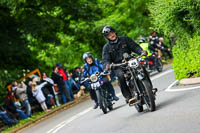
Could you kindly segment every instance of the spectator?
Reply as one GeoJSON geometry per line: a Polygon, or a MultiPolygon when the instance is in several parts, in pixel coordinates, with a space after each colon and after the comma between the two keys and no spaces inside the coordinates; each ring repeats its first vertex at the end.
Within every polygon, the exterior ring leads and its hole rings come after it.
{"type": "Polygon", "coordinates": [[[0,107],[0,117],[5,124],[9,126],[12,126],[18,123],[18,121],[16,119],[12,118],[7,114],[6,110],[2,107],[0,107]]]}
{"type": "Polygon", "coordinates": [[[20,109],[16,108],[16,106],[14,104],[14,92],[10,91],[8,91],[8,92],[5,103],[5,108],[7,112],[12,113],[16,118],[18,113],[20,117],[22,120],[23,120],[27,118],[28,116],[20,109]]]}
{"type": "Polygon", "coordinates": [[[45,102],[46,99],[41,89],[42,89],[43,86],[47,84],[47,82],[42,83],[39,85],[37,85],[37,83],[33,81],[32,84],[32,88],[33,96],[35,96],[37,100],[40,104],[42,108],[44,111],[48,111],[48,109],[45,102]]]}
{"type": "Polygon", "coordinates": [[[55,66],[54,65],[52,74],[51,78],[52,78],[54,82],[54,86],[58,87],[60,91],[62,97],[63,103],[65,103],[68,101],[66,100],[71,101],[71,98],[69,93],[66,88],[65,84],[63,80],[63,78],[58,72],[58,68],[59,67],[55,66]]]}
{"type": "Polygon", "coordinates": [[[47,83],[42,89],[43,92],[47,100],[47,104],[52,107],[53,105],[53,108],[56,104],[55,103],[54,97],[55,98],[54,92],[53,89],[54,89],[53,86],[54,83],[52,79],[48,78],[46,75],[46,73],[43,73],[42,80],[42,82],[47,82],[47,83]]]}
{"type": "Polygon", "coordinates": [[[27,94],[30,105],[39,105],[40,107],[40,105],[37,100],[33,95],[32,90],[32,78],[29,82],[28,80],[27,90],[27,94]]]}
{"type": "Polygon", "coordinates": [[[12,83],[13,88],[15,88],[14,91],[16,95],[19,99],[21,103],[25,106],[26,112],[26,114],[29,118],[31,115],[31,108],[30,104],[28,100],[27,93],[27,86],[23,83],[25,82],[21,82],[21,84],[17,85],[19,84],[15,81],[13,82],[12,83]]]}
{"type": "Polygon", "coordinates": [[[85,87],[82,85],[79,89],[79,87],[76,82],[72,79],[72,73],[70,73],[70,75],[68,77],[70,82],[70,86],[73,90],[74,96],[75,98],[79,98],[81,96],[85,94],[84,90],[85,92],[85,87]]]}
{"type": "Polygon", "coordinates": [[[80,67],[76,67],[75,69],[74,67],[74,71],[71,77],[72,77],[72,78],[76,83],[79,88],[80,88],[80,82],[82,74],[81,73],[81,68],[80,67]]]}
{"type": "Polygon", "coordinates": [[[72,77],[76,83],[79,88],[83,85],[85,87],[85,91],[86,89],[88,91],[90,87],[89,88],[89,83],[87,81],[83,83],[81,83],[81,80],[84,79],[83,73],[82,70],[83,72],[83,67],[76,67],[74,70],[74,72],[72,76],[72,77]]]}
{"type": "Polygon", "coordinates": [[[76,83],[72,77],[72,73],[70,73],[68,77],[69,82],[69,86],[72,88],[73,92],[74,93],[80,90],[80,84],[76,83]]]}
{"type": "Polygon", "coordinates": [[[58,72],[63,78],[63,80],[67,89],[67,90],[69,93],[72,100],[74,98],[73,95],[72,87],[71,89],[69,85],[68,76],[66,72],[65,72],[63,68],[58,66],[58,72]]]}

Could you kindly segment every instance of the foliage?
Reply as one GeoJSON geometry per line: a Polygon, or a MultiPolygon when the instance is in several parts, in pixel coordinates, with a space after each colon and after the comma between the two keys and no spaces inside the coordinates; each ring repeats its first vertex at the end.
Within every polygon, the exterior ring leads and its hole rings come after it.
{"type": "Polygon", "coordinates": [[[147,9],[147,2],[148,4],[149,0],[142,0],[144,1],[136,0],[123,0],[123,2],[117,1],[112,1],[100,0],[101,4],[103,4],[104,2],[105,7],[101,7],[103,11],[103,16],[104,16],[102,20],[95,22],[96,26],[101,26],[101,28],[106,25],[110,25],[116,28],[120,35],[127,35],[132,38],[135,39],[140,36],[145,36],[149,35],[149,27],[151,26],[149,20],[148,14],[149,12],[147,9]]]}
{"type": "Polygon", "coordinates": [[[187,49],[178,48],[178,46],[175,46],[174,55],[177,58],[174,58],[173,69],[174,67],[176,78],[178,79],[182,79],[182,78],[190,76],[188,73],[194,73],[194,76],[199,76],[200,74],[200,41],[200,36],[198,35],[195,36],[189,40],[188,45],[189,45],[187,49]]]}
{"type": "Polygon", "coordinates": [[[123,1],[115,0],[108,1],[104,0],[70,0],[66,1],[44,0],[0,0],[0,29],[1,27],[0,36],[1,38],[0,43],[1,47],[0,52],[0,57],[1,63],[0,70],[2,71],[0,78],[0,93],[4,95],[5,85],[9,82],[18,79],[17,75],[23,75],[21,70],[32,70],[36,68],[39,68],[50,75],[53,67],[56,63],[60,63],[69,70],[77,66],[81,66],[83,64],[82,55],[85,52],[89,51],[93,53],[95,57],[101,58],[102,48],[106,42],[101,33],[102,28],[106,25],[110,25],[116,28],[119,35],[127,35],[134,39],[141,35],[147,35],[149,32],[150,21],[149,23],[147,4],[150,0],[121,0],[123,1]],[[3,73],[5,70],[8,73],[3,73]],[[19,70],[20,74],[17,74],[19,70]]]}
{"type": "Polygon", "coordinates": [[[171,37],[176,37],[177,39],[177,44],[173,49],[173,53],[174,57],[173,66],[175,73],[177,79],[181,79],[187,77],[187,73],[190,72],[194,72],[199,73],[200,69],[198,66],[198,59],[193,57],[199,57],[199,51],[198,53],[199,47],[199,33],[200,23],[199,19],[200,7],[200,1],[196,0],[168,0],[170,1],[162,0],[154,0],[149,4],[150,14],[154,28],[158,31],[162,31],[166,37],[170,38],[171,37]]]}

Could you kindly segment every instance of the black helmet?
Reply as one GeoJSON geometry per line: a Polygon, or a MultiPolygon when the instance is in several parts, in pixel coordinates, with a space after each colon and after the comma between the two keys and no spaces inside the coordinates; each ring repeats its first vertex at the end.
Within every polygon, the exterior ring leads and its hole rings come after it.
{"type": "Polygon", "coordinates": [[[91,53],[89,52],[87,52],[83,54],[83,60],[86,62],[84,63],[88,63],[86,61],[86,57],[87,59],[88,57],[93,59],[93,57],[91,53]]]}
{"type": "Polygon", "coordinates": [[[145,43],[146,42],[145,37],[144,39],[143,37],[139,39],[138,43],[145,43]]]}
{"type": "Polygon", "coordinates": [[[108,36],[110,32],[115,32],[115,30],[110,26],[105,26],[102,31],[103,36],[107,39],[107,35],[108,36]]]}

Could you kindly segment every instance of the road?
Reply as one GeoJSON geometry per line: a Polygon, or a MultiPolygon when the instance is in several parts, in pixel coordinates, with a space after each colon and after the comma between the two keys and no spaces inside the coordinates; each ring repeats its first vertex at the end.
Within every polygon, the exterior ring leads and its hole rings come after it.
{"type": "Polygon", "coordinates": [[[198,89],[186,91],[168,92],[165,91],[169,85],[175,81],[174,73],[170,68],[170,66],[164,68],[164,72],[157,74],[153,74],[151,77],[154,87],[158,88],[157,98],[156,100],[157,110],[154,112],[149,112],[145,111],[139,114],[134,107],[130,107],[126,104],[124,99],[121,94],[118,87],[115,88],[118,95],[119,95],[120,99],[114,106],[114,110],[104,115],[100,109],[92,109],[93,104],[91,100],[89,100],[74,107],[60,113],[48,119],[43,121],[38,124],[23,131],[23,133],[134,133],[189,133],[200,133],[200,94],[200,90],[198,89]]]}

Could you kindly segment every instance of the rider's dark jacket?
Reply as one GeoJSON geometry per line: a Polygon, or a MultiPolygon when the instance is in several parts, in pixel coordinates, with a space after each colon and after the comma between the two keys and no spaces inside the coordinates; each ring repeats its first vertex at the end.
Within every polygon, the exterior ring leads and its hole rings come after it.
{"type": "Polygon", "coordinates": [[[118,37],[118,41],[115,43],[113,43],[109,42],[104,45],[103,50],[102,56],[102,60],[104,67],[108,64],[115,63],[121,63],[123,59],[123,54],[126,53],[131,54],[131,52],[135,52],[135,53],[140,55],[143,50],[142,48],[131,39],[130,38],[125,36],[120,36],[122,37],[118,37]]]}
{"type": "Polygon", "coordinates": [[[158,48],[159,40],[160,39],[156,36],[149,36],[149,48],[151,52],[156,52],[155,48],[158,48]]]}

